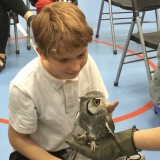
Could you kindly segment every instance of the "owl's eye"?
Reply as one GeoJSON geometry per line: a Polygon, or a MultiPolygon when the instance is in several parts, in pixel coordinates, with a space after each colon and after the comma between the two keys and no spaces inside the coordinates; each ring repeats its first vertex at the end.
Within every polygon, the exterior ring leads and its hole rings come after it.
{"type": "Polygon", "coordinates": [[[100,99],[94,99],[93,102],[94,105],[97,106],[100,104],[100,99]]]}

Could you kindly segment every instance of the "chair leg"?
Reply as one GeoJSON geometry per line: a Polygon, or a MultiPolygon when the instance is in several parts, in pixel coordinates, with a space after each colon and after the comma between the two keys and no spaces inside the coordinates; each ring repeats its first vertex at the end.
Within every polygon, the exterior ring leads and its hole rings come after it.
{"type": "Polygon", "coordinates": [[[104,4],[104,0],[102,0],[100,11],[99,16],[97,28],[96,34],[96,38],[99,38],[99,33],[101,22],[103,12],[104,4]]]}
{"type": "Polygon", "coordinates": [[[119,66],[118,70],[114,84],[114,86],[118,86],[118,82],[120,77],[121,72],[124,62],[127,52],[128,48],[132,33],[134,28],[135,22],[135,20],[133,20],[131,24],[130,31],[129,29],[128,37],[126,41],[122,55],[119,66]]]}
{"type": "Polygon", "coordinates": [[[140,22],[139,17],[136,17],[137,21],[136,19],[137,23],[137,26],[140,37],[141,46],[144,58],[145,65],[148,79],[149,83],[150,82],[152,78],[151,79],[151,74],[149,65],[148,60],[147,53],[144,40],[143,36],[140,35],[143,35],[142,28],[141,29],[141,24],[138,22],[140,22]]]}
{"type": "MultiPolygon", "coordinates": [[[[30,37],[30,28],[27,24],[27,50],[31,50],[30,37]]],[[[26,0],[26,4],[29,9],[30,9],[30,4],[29,0],[26,0]]]]}
{"type": "Polygon", "coordinates": [[[141,21],[141,27],[144,21],[145,13],[145,10],[142,14],[141,21]]]}
{"type": "Polygon", "coordinates": [[[116,54],[117,54],[116,43],[115,36],[114,27],[113,20],[112,7],[111,0],[108,0],[109,12],[110,17],[110,21],[112,36],[113,49],[113,53],[116,54]]]}
{"type": "Polygon", "coordinates": [[[30,37],[30,28],[31,27],[27,26],[27,50],[31,50],[30,37]]]}
{"type": "Polygon", "coordinates": [[[14,28],[15,38],[16,50],[16,54],[19,54],[20,53],[19,48],[18,37],[17,24],[14,20],[14,28]]]}
{"type": "Polygon", "coordinates": [[[160,26],[158,25],[160,25],[159,18],[158,9],[156,9],[155,12],[156,18],[157,30],[159,31],[160,30],[160,26]]]}
{"type": "MultiPolygon", "coordinates": [[[[113,53],[116,54],[117,54],[116,45],[115,35],[114,30],[113,20],[112,9],[111,0],[108,1],[109,10],[109,14],[110,18],[109,17],[110,21],[111,29],[112,37],[113,49],[113,53]]],[[[102,0],[100,11],[99,16],[97,28],[96,34],[96,38],[99,38],[99,33],[102,17],[104,5],[104,0],[102,0]]]]}
{"type": "MultiPolygon", "coordinates": [[[[155,21],[157,26],[157,30],[160,30],[159,23],[159,18],[158,9],[155,10],[155,14],[156,20],[155,21]]],[[[145,10],[142,14],[141,21],[141,27],[144,21],[145,13],[145,10]]]]}

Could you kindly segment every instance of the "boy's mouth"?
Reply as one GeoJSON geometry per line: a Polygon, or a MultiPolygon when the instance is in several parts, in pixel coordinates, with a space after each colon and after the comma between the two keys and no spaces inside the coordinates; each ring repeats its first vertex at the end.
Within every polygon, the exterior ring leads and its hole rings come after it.
{"type": "Polygon", "coordinates": [[[70,75],[75,75],[79,73],[80,72],[75,72],[73,73],[66,73],[70,75]]]}

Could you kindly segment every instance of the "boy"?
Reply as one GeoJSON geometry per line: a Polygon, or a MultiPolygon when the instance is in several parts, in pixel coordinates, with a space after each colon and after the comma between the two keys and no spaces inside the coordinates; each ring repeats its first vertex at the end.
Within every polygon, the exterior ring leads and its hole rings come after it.
{"type": "MultiPolygon", "coordinates": [[[[86,22],[84,14],[79,10],[77,6],[71,3],[57,2],[46,6],[33,20],[32,25],[33,32],[39,56],[33,60],[21,70],[10,84],[9,109],[9,140],[15,151],[10,156],[10,160],[61,160],[59,159],[70,160],[74,159],[78,160],[82,160],[76,152],[70,148],[64,141],[67,134],[73,130],[74,126],[74,119],[79,108],[79,97],[87,92],[95,90],[103,92],[106,98],[108,98],[108,94],[97,67],[94,61],[88,53],[87,46],[88,48],[88,43],[92,41],[93,32],[86,22]]],[[[109,104],[108,111],[111,113],[119,102],[115,101],[113,104],[109,104]]]]}

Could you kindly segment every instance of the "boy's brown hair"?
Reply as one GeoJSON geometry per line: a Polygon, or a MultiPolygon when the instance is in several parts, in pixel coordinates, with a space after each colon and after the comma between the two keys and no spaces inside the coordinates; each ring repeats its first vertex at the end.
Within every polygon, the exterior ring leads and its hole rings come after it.
{"type": "Polygon", "coordinates": [[[88,25],[86,21],[85,15],[83,13],[77,6],[71,3],[63,2],[53,2],[53,3],[46,6],[43,9],[34,19],[32,24],[32,28],[34,36],[35,41],[40,49],[44,52],[43,53],[46,57],[51,54],[58,53],[61,49],[65,50],[70,51],[79,47],[83,46],[87,46],[90,41],[91,43],[93,32],[93,30],[88,25]]]}

